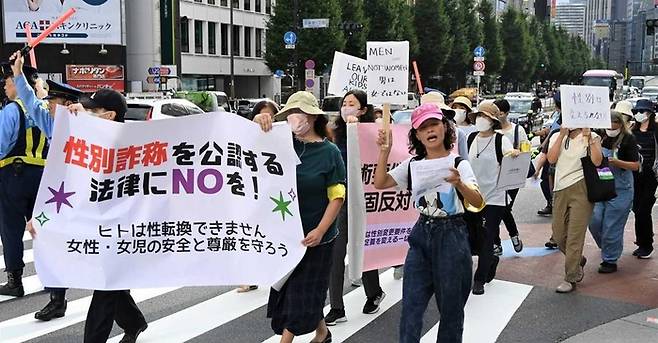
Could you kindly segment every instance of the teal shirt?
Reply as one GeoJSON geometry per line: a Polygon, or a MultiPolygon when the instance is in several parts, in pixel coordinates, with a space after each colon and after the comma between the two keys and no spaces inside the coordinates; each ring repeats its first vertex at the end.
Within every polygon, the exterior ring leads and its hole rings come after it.
{"type": "MultiPolygon", "coordinates": [[[[304,233],[305,235],[317,227],[321,221],[329,202],[327,191],[329,187],[340,183],[345,185],[346,179],[346,170],[339,149],[326,139],[322,142],[304,143],[294,139],[294,148],[302,163],[297,166],[297,190],[299,198],[299,205],[304,233]]],[[[337,236],[338,232],[334,221],[323,237],[320,244],[329,242],[337,236]]]]}

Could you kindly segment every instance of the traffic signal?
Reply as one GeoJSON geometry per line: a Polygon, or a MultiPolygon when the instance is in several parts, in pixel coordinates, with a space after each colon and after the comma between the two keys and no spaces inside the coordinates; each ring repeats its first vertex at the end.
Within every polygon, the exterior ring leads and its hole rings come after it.
{"type": "Polygon", "coordinates": [[[647,19],[645,23],[646,27],[646,35],[654,35],[655,33],[655,28],[658,27],[658,19],[647,19]]]}

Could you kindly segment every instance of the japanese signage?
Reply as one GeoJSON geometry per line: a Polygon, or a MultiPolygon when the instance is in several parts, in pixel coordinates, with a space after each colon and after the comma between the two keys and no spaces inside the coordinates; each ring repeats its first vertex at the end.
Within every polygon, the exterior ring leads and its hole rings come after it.
{"type": "MultiPolygon", "coordinates": [[[[379,152],[376,142],[379,124],[372,124],[349,124],[348,129],[348,197],[349,208],[348,212],[349,230],[348,246],[349,266],[362,266],[362,270],[350,268],[350,277],[356,279],[364,271],[404,264],[408,246],[407,239],[418,217],[418,213],[413,207],[410,193],[406,190],[389,189],[377,190],[374,186],[374,178],[379,152]]],[[[394,168],[410,156],[405,144],[393,144],[387,167],[388,170],[394,168]]],[[[406,142],[409,130],[409,125],[390,125],[394,142],[406,142]]]]}
{"type": "Polygon", "coordinates": [[[296,158],[288,125],[277,126],[267,135],[254,123],[226,113],[212,113],[168,120],[126,124],[111,122],[88,115],[71,116],[64,107],[59,107],[51,149],[36,203],[33,222],[39,234],[34,242],[36,270],[44,286],[96,289],[124,289],[196,285],[273,284],[291,271],[301,259],[305,251],[296,190],[296,158]]]}
{"type": "Polygon", "coordinates": [[[560,87],[562,112],[563,127],[572,128],[611,128],[611,123],[609,93],[609,88],[605,87],[585,86],[568,86],[564,85],[560,87]]]}
{"type": "Polygon", "coordinates": [[[403,41],[401,42],[367,42],[367,69],[366,73],[367,77],[368,102],[372,104],[382,104],[386,103],[393,104],[405,105],[409,102],[407,97],[409,80],[409,41],[403,41]]]}
{"type": "Polygon", "coordinates": [[[367,79],[366,77],[367,61],[356,57],[339,52],[335,52],[333,61],[331,74],[328,89],[328,94],[343,96],[349,91],[354,89],[367,90],[367,79]]]}
{"type": "Polygon", "coordinates": [[[26,43],[25,25],[29,25],[35,38],[70,8],[75,8],[76,12],[71,19],[65,22],[46,39],[44,43],[100,44],[114,44],[118,45],[122,43],[121,0],[35,0],[31,1],[25,0],[2,1],[4,29],[4,42],[9,43],[26,43]]]}
{"type": "Polygon", "coordinates": [[[110,88],[122,92],[124,91],[124,67],[120,65],[66,65],[66,79],[68,84],[79,89],[84,92],[94,92],[99,89],[104,88],[110,88]]]}

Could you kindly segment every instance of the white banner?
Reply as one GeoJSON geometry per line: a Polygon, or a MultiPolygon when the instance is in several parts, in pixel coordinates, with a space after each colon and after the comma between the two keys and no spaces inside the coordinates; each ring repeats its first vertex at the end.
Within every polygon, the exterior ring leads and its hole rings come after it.
{"type": "Polygon", "coordinates": [[[409,70],[409,41],[392,42],[367,42],[367,79],[368,101],[371,104],[380,105],[386,103],[404,105],[408,104],[409,70]]]}
{"type": "Polygon", "coordinates": [[[73,117],[61,106],[57,114],[54,137],[36,203],[33,222],[38,232],[34,245],[37,274],[45,286],[96,289],[120,289],[185,286],[252,284],[271,285],[292,270],[301,259],[305,251],[296,190],[296,158],[288,125],[278,125],[269,133],[263,133],[256,124],[229,113],[212,113],[168,120],[120,124],[81,114],[73,117]]]}
{"type": "Polygon", "coordinates": [[[367,89],[367,76],[366,78],[367,61],[363,59],[339,52],[335,52],[333,61],[331,74],[328,89],[328,94],[343,96],[349,91],[354,89],[365,90],[367,89]]]}
{"type": "Polygon", "coordinates": [[[563,127],[570,128],[611,128],[610,102],[609,99],[609,88],[605,87],[563,85],[560,88],[563,127]]]}
{"type": "Polygon", "coordinates": [[[25,25],[30,25],[32,33],[35,37],[47,28],[68,10],[72,8],[76,8],[76,13],[49,36],[43,43],[96,44],[111,44],[120,45],[122,33],[121,10],[121,0],[3,0],[3,6],[4,38],[6,43],[26,43],[25,25]]]}

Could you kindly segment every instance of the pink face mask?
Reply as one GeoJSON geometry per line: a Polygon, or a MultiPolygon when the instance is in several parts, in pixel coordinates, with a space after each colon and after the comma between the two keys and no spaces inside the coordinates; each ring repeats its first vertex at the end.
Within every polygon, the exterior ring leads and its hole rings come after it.
{"type": "Polygon", "coordinates": [[[347,118],[351,116],[357,117],[359,116],[358,111],[359,113],[359,109],[355,107],[345,106],[344,105],[341,109],[341,115],[344,121],[347,122],[347,118]]]}
{"type": "Polygon", "coordinates": [[[311,128],[306,114],[300,113],[294,113],[287,116],[287,121],[290,126],[293,133],[297,136],[303,136],[308,133],[311,128]]]}

